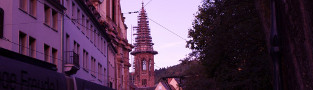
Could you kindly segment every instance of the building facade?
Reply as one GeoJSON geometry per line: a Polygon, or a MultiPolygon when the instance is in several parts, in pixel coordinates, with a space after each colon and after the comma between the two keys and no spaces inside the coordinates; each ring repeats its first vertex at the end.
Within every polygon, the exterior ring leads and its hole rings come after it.
{"type": "Polygon", "coordinates": [[[134,81],[134,85],[138,87],[138,88],[153,87],[154,85],[154,55],[158,53],[158,52],[153,50],[153,47],[152,38],[150,34],[150,31],[148,23],[146,11],[145,10],[143,5],[142,3],[142,8],[138,17],[139,18],[138,22],[137,32],[135,35],[136,35],[134,47],[135,47],[134,51],[131,52],[132,56],[133,54],[135,59],[134,65],[135,63],[134,81]]]}
{"type": "Polygon", "coordinates": [[[100,24],[99,20],[101,16],[100,15],[93,5],[94,2],[90,0],[64,0],[63,3],[64,7],[66,7],[66,10],[64,14],[64,32],[63,36],[64,58],[65,62],[64,66],[64,70],[66,74],[72,77],[76,77],[93,82],[98,84],[107,86],[107,62],[108,58],[107,51],[107,44],[109,39],[105,31],[105,25],[100,24]]]}
{"type": "Polygon", "coordinates": [[[40,60],[56,65],[56,68],[59,73],[63,73],[68,77],[77,78],[99,84],[100,85],[110,87],[119,90],[125,90],[129,89],[128,78],[130,64],[129,63],[129,53],[133,46],[129,44],[126,36],[127,34],[127,28],[124,22],[124,18],[121,12],[120,1],[118,0],[0,0],[0,25],[1,23],[0,32],[0,47],[12,51],[40,60]]]}
{"type": "Polygon", "coordinates": [[[57,66],[57,72],[63,72],[62,51],[62,40],[61,35],[62,37],[63,28],[62,24],[63,16],[62,14],[65,9],[62,4],[56,1],[50,0],[0,0],[0,8],[3,9],[3,18],[1,22],[3,22],[1,26],[2,27],[1,31],[0,47],[12,51],[17,52],[24,55],[54,64],[57,66]]]}

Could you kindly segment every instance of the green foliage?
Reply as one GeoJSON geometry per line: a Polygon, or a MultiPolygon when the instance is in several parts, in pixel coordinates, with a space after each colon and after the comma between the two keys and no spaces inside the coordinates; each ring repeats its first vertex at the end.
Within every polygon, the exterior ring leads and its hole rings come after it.
{"type": "MultiPolygon", "coordinates": [[[[223,89],[268,89],[272,89],[271,66],[269,59],[268,52],[265,44],[265,40],[264,33],[262,29],[261,21],[255,8],[255,0],[218,0],[212,1],[208,0],[203,2],[203,6],[199,7],[199,11],[195,17],[193,24],[193,28],[189,30],[189,36],[193,40],[188,41],[187,47],[193,49],[193,51],[198,53],[197,58],[203,66],[203,70],[202,74],[202,78],[205,78],[209,80],[214,80],[210,83],[216,84],[215,90],[216,88],[223,89]]],[[[193,81],[186,80],[186,83],[192,83],[193,81]]],[[[208,87],[204,87],[202,88],[211,89],[208,87]]],[[[195,69],[190,68],[192,72],[195,69]]]]}
{"type": "Polygon", "coordinates": [[[155,70],[155,84],[156,84],[161,81],[162,81],[162,78],[165,77],[178,76],[182,76],[183,72],[184,71],[188,68],[187,66],[180,64],[177,65],[165,68],[161,68],[157,70],[155,70]]]}

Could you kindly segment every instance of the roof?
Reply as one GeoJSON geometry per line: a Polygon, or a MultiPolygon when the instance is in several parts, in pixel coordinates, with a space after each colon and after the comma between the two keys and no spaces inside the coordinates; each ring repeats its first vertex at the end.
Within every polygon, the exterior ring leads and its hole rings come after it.
{"type": "Polygon", "coordinates": [[[177,83],[179,84],[180,83],[179,80],[180,82],[179,78],[174,78],[177,83]]]}
{"type": "Polygon", "coordinates": [[[163,87],[165,87],[166,90],[172,90],[170,88],[172,87],[168,86],[165,82],[160,82],[163,87]]]}
{"type": "MultiPolygon", "coordinates": [[[[164,82],[158,82],[167,90],[175,90],[174,86],[171,85],[164,82]]],[[[157,88],[157,87],[158,86],[154,87],[157,88]]]]}

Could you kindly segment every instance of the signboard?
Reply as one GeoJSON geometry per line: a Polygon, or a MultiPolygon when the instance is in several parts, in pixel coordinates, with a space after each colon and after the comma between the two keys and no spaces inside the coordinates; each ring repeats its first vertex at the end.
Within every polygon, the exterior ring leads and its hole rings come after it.
{"type": "MultiPolygon", "coordinates": [[[[41,67],[31,64],[23,62],[19,60],[15,60],[14,58],[10,58],[0,55],[0,90],[66,90],[66,81],[65,76],[58,72],[41,67]]],[[[0,54],[3,54],[2,51],[0,54]]],[[[19,58],[22,59],[24,58],[19,58]]]]}
{"type": "Polygon", "coordinates": [[[95,83],[84,80],[79,78],[75,78],[77,89],[78,90],[114,90],[108,87],[103,86],[95,83]]]}

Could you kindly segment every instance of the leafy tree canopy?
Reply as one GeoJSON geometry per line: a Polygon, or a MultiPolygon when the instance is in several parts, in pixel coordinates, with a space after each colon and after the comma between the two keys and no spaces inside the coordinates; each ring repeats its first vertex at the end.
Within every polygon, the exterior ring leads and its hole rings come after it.
{"type": "Polygon", "coordinates": [[[202,5],[200,6],[193,23],[193,28],[189,30],[189,37],[193,39],[187,42],[187,47],[198,53],[197,58],[203,66],[205,72],[202,78],[208,78],[213,79],[215,83],[211,83],[217,86],[215,88],[226,89],[272,89],[271,65],[269,59],[268,52],[266,47],[264,34],[259,16],[255,7],[255,0],[204,0],[202,5]]]}

